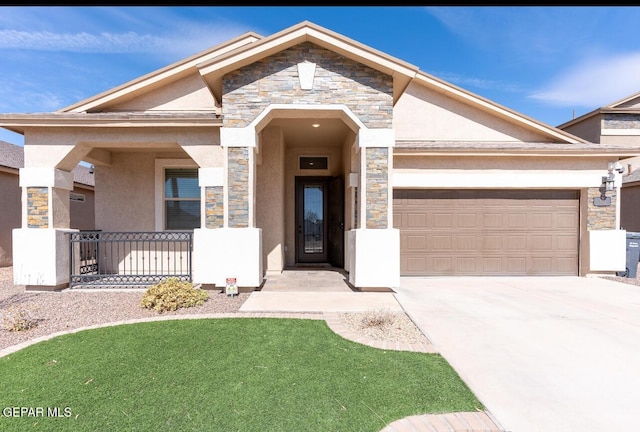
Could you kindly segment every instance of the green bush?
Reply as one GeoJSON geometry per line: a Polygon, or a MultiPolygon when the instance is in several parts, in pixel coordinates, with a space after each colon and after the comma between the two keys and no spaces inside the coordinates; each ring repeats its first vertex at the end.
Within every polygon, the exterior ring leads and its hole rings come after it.
{"type": "Polygon", "coordinates": [[[194,288],[192,282],[182,281],[175,277],[171,277],[148,288],[141,301],[141,306],[148,309],[153,309],[161,313],[167,311],[173,311],[183,307],[191,307],[201,305],[207,300],[209,296],[208,292],[198,288],[194,288]]]}

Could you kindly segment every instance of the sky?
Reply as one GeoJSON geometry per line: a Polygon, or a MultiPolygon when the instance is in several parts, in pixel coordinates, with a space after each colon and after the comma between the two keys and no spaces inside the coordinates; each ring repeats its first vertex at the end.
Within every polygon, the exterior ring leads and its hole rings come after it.
{"type": "MultiPolygon", "coordinates": [[[[640,47],[637,34],[640,6],[525,6],[396,6],[236,6],[187,7],[29,6],[0,6],[0,113],[31,113],[55,111],[125,83],[250,31],[267,36],[307,20],[418,67],[422,71],[546,124],[556,126],[603,106],[610,104],[640,91],[640,47]]],[[[23,145],[22,136],[0,128],[0,140],[23,145]]]]}

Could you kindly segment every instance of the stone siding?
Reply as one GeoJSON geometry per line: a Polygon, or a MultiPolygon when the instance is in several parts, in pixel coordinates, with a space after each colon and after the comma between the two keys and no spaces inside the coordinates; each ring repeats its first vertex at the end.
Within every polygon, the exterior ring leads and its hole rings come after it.
{"type": "Polygon", "coordinates": [[[369,128],[391,128],[393,109],[393,81],[392,77],[311,43],[305,42],[229,73],[223,77],[223,91],[222,102],[224,127],[246,127],[270,104],[345,104],[369,128]],[[305,61],[316,63],[315,76],[312,90],[301,90],[297,64],[305,61]]]}
{"type": "Polygon", "coordinates": [[[388,173],[388,148],[366,148],[366,167],[366,227],[384,229],[388,227],[388,196],[389,192],[388,173]]]}
{"type": "Polygon", "coordinates": [[[207,186],[205,189],[205,214],[206,218],[205,225],[206,228],[222,228],[224,225],[224,194],[222,186],[207,186]]]}
{"type": "Polygon", "coordinates": [[[248,227],[249,219],[249,147],[230,147],[228,150],[228,227],[233,228],[243,228],[248,227]]]}
{"type": "Polygon", "coordinates": [[[611,198],[611,206],[599,207],[594,205],[594,198],[600,197],[601,193],[599,188],[588,188],[587,219],[587,226],[588,230],[609,230],[616,229],[616,208],[617,194],[614,192],[607,192],[607,196],[611,198]]]}
{"type": "Polygon", "coordinates": [[[49,224],[48,217],[48,187],[27,187],[27,218],[28,228],[48,228],[49,224]]]}
{"type": "Polygon", "coordinates": [[[640,129],[640,114],[604,114],[603,127],[605,129],[640,129]]]}

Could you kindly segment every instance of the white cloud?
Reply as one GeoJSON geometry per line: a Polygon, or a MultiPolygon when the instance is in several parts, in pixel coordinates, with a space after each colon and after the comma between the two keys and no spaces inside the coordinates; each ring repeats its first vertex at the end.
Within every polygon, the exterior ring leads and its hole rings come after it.
{"type": "Polygon", "coordinates": [[[567,70],[542,89],[531,94],[529,98],[557,106],[595,108],[607,105],[640,91],[640,52],[607,56],[593,57],[583,61],[567,70]]]}

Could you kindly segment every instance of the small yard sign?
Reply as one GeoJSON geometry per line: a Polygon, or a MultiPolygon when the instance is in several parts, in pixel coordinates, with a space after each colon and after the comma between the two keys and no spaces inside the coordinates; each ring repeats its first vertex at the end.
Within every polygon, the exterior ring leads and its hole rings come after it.
{"type": "Polygon", "coordinates": [[[237,282],[236,278],[226,278],[226,289],[225,291],[227,295],[231,295],[233,298],[233,295],[237,295],[238,293],[238,289],[237,282]]]}

